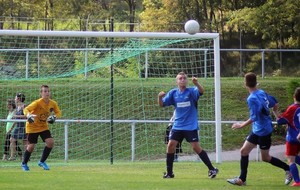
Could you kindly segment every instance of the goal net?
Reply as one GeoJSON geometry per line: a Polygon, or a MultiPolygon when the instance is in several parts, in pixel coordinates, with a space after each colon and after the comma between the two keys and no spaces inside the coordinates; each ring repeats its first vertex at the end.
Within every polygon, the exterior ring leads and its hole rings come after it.
{"type": "MultiPolygon", "coordinates": [[[[57,101],[62,111],[62,116],[50,129],[55,141],[55,147],[49,159],[66,160],[108,160],[112,161],[155,160],[165,159],[166,146],[164,141],[165,131],[173,112],[173,107],[160,108],[157,103],[157,96],[160,91],[168,91],[176,86],[175,77],[179,72],[184,71],[189,77],[196,76],[205,89],[205,93],[200,99],[198,104],[200,129],[200,143],[207,152],[217,153],[215,159],[220,162],[221,143],[220,138],[220,85],[219,56],[219,39],[218,34],[210,33],[201,33],[193,35],[182,33],[140,33],[118,32],[32,31],[22,31],[0,30],[0,79],[2,106],[1,105],[2,126],[6,121],[7,109],[5,105],[7,99],[13,98],[17,92],[23,92],[26,97],[25,103],[28,104],[40,97],[39,89],[42,84],[50,85],[52,99],[57,101]]],[[[181,154],[183,159],[197,159],[188,143],[183,141],[183,150],[181,154]]],[[[43,143],[38,143],[37,149],[33,153],[31,159],[39,159],[43,143]]],[[[5,136],[5,131],[1,130],[1,139],[5,136]]],[[[190,80],[189,86],[193,85],[190,80]]]]}

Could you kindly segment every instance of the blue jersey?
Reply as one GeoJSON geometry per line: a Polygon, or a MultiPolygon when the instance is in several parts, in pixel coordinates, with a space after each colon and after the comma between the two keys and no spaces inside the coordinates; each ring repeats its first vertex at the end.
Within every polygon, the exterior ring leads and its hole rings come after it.
{"type": "Polygon", "coordinates": [[[299,141],[297,139],[297,135],[299,134],[300,128],[300,105],[298,104],[291,104],[284,113],[280,115],[277,121],[278,125],[287,124],[288,126],[286,137],[286,141],[292,143],[299,143],[299,141]]]}
{"type": "Polygon", "coordinates": [[[174,123],[172,129],[177,130],[185,130],[190,131],[199,129],[198,122],[198,118],[197,103],[200,96],[202,95],[199,91],[197,87],[189,87],[191,88],[187,88],[182,92],[177,88],[170,90],[162,100],[163,102],[163,106],[169,106],[173,105],[175,108],[175,116],[174,123]]]}
{"type": "Polygon", "coordinates": [[[259,136],[263,136],[268,135],[273,131],[273,127],[272,122],[270,115],[270,111],[269,108],[274,106],[277,101],[275,98],[269,95],[262,90],[256,90],[249,95],[247,99],[247,103],[249,108],[250,115],[250,119],[253,121],[252,126],[252,132],[255,134],[259,136]]]}
{"type": "Polygon", "coordinates": [[[273,108],[278,102],[276,98],[273,96],[266,93],[268,98],[268,102],[269,100],[268,105],[269,108],[273,108]]]}

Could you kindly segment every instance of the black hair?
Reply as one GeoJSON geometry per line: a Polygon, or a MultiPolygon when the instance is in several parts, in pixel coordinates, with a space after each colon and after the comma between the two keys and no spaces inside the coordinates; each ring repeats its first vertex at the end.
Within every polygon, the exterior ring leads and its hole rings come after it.
{"type": "Polygon", "coordinates": [[[21,102],[24,102],[25,100],[25,95],[22,93],[17,93],[16,96],[21,102]]]}

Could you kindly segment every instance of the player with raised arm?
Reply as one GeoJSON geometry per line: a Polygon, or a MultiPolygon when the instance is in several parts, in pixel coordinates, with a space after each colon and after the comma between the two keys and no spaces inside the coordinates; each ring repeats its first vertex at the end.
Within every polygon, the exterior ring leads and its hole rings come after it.
{"type": "Polygon", "coordinates": [[[173,167],[176,145],[184,139],[192,145],[194,152],[198,154],[200,158],[209,169],[208,173],[208,177],[213,178],[218,174],[218,169],[213,166],[206,152],[200,147],[198,131],[199,131],[198,118],[198,112],[197,105],[199,97],[204,94],[204,89],[199,83],[197,78],[193,76],[192,81],[195,87],[187,87],[188,81],[187,75],[183,72],[179,72],[176,77],[176,81],[178,88],[171,89],[167,94],[162,91],[158,94],[158,102],[159,106],[163,107],[168,106],[174,106],[175,110],[175,117],[174,121],[173,126],[170,132],[169,141],[167,146],[166,161],[166,166],[167,172],[163,176],[163,178],[174,178],[173,167]]]}
{"type": "Polygon", "coordinates": [[[41,85],[40,92],[41,98],[34,101],[24,109],[24,113],[27,117],[26,127],[26,131],[28,139],[28,144],[24,154],[23,160],[21,166],[24,171],[29,171],[29,168],[27,164],[38,140],[39,135],[45,143],[45,146],[40,160],[38,164],[41,167],[45,170],[49,170],[49,168],[45,161],[46,161],[54,145],[54,141],[50,132],[48,125],[48,123],[53,124],[55,121],[56,117],[61,117],[61,112],[59,107],[56,101],[50,99],[50,88],[46,85],[41,85]]]}
{"type": "Polygon", "coordinates": [[[240,150],[241,155],[240,164],[240,176],[231,179],[227,179],[228,183],[241,186],[246,185],[246,180],[248,171],[249,157],[250,152],[258,145],[261,151],[261,156],[263,161],[271,164],[284,170],[286,175],[285,183],[286,185],[290,183],[292,179],[290,172],[289,166],[287,164],[275,157],[270,155],[269,152],[271,145],[271,139],[273,128],[272,121],[270,115],[270,108],[273,108],[273,112],[277,114],[277,102],[275,98],[269,95],[264,91],[257,88],[257,78],[255,74],[250,72],[245,75],[245,85],[248,90],[249,94],[247,99],[247,103],[249,108],[250,115],[249,119],[241,123],[235,123],[232,125],[232,129],[239,129],[247,126],[252,124],[252,129],[240,150]]]}

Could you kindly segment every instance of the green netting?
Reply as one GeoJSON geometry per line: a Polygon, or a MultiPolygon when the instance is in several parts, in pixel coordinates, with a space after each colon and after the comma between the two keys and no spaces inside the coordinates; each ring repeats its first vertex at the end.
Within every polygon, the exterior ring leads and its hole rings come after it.
{"type": "MultiPolygon", "coordinates": [[[[2,118],[5,119],[7,112],[5,104],[8,98],[13,98],[18,91],[25,94],[27,104],[39,97],[39,87],[43,84],[48,84],[52,92],[52,96],[60,105],[63,115],[63,120],[72,120],[68,122],[59,122],[50,127],[56,142],[56,146],[50,159],[65,159],[65,126],[68,126],[68,159],[93,159],[110,160],[112,147],[114,159],[119,160],[132,160],[132,146],[132,125],[135,124],[134,155],[134,160],[150,160],[163,159],[165,155],[164,134],[167,123],[156,123],[150,121],[167,121],[172,116],[173,107],[161,108],[157,106],[157,94],[162,90],[166,92],[175,87],[175,78],[178,72],[183,71],[188,73],[189,77],[196,76],[205,88],[205,95],[199,100],[199,118],[203,121],[214,121],[214,73],[214,62],[213,39],[182,38],[178,39],[142,38],[59,37],[50,36],[46,37],[13,36],[0,36],[0,93],[2,105],[0,111],[2,118]],[[91,122],[75,122],[73,121],[89,120],[91,122]]],[[[201,144],[208,151],[215,151],[215,124],[203,123],[201,127],[201,144]]],[[[33,161],[39,157],[43,144],[39,143],[37,148],[32,157],[33,161]]],[[[192,150],[188,144],[184,143],[184,155],[192,154],[192,150]]],[[[4,138],[4,127],[0,133],[0,138],[4,138]]],[[[2,127],[6,124],[1,122],[2,127]]]]}

